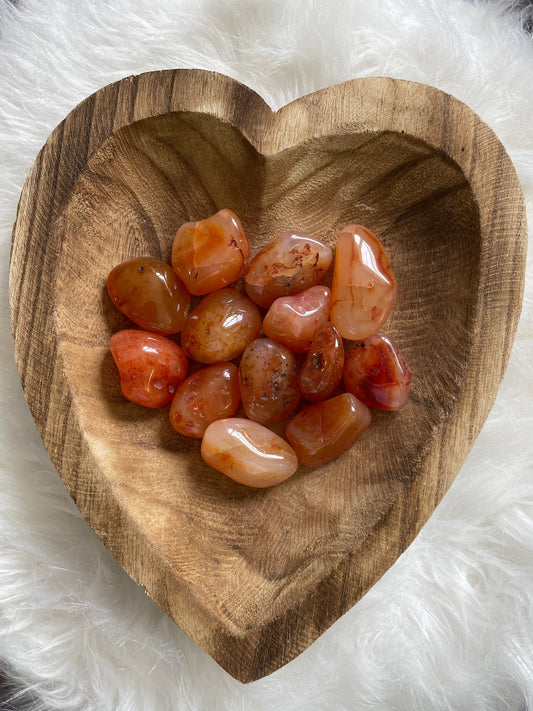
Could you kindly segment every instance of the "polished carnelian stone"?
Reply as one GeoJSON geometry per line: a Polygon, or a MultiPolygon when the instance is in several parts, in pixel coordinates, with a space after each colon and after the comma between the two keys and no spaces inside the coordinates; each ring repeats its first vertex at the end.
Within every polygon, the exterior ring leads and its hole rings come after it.
{"type": "Polygon", "coordinates": [[[272,424],[282,420],[291,414],[298,404],[300,396],[297,380],[298,375],[295,358],[292,352],[280,344],[266,338],[260,338],[255,340],[247,347],[242,356],[239,369],[242,403],[247,416],[251,419],[264,424],[272,424]]]}
{"type": "Polygon", "coordinates": [[[297,294],[279,298],[275,300],[265,316],[263,323],[263,329],[266,336],[285,346],[295,353],[307,351],[317,331],[328,322],[331,293],[327,286],[317,285],[297,294]]]}
{"type": "Polygon", "coordinates": [[[234,359],[242,353],[248,344],[258,336],[261,326],[261,316],[257,307],[245,294],[230,286],[205,296],[188,317],[182,331],[181,338],[182,347],[190,357],[202,363],[212,363],[234,359]]]}
{"type": "Polygon", "coordinates": [[[325,401],[312,404],[300,411],[288,424],[285,433],[297,456],[299,461],[306,466],[313,467],[322,465],[336,458],[348,450],[358,439],[370,423],[371,417],[369,409],[350,393],[344,393],[325,401]]]}
{"type": "Polygon", "coordinates": [[[182,282],[177,276],[170,265],[160,260],[148,257],[141,257],[123,262],[112,269],[107,280],[107,290],[114,305],[137,325],[146,330],[164,334],[176,334],[182,329],[190,304],[190,295],[182,282]]]}
{"type": "Polygon", "coordinates": [[[195,438],[202,437],[207,427],[216,420],[231,417],[237,412],[241,401],[238,370],[236,365],[226,362],[221,362],[203,368],[190,375],[179,387],[174,397],[170,410],[170,420],[172,425],[180,434],[195,438]]]}
{"type": "Polygon", "coordinates": [[[343,229],[338,238],[335,256],[330,317],[342,338],[353,340],[361,340],[378,331],[389,317],[396,298],[397,290],[396,281],[387,255],[383,246],[376,236],[368,229],[359,225],[349,225],[343,229]]]}
{"type": "Polygon", "coordinates": [[[345,388],[369,407],[391,411],[401,410],[407,402],[412,373],[407,363],[398,350],[393,340],[381,333],[369,337],[360,343],[354,344],[348,353],[346,358],[343,376],[345,388]]]}
{"type": "Polygon", "coordinates": [[[185,223],[177,231],[173,244],[171,261],[174,270],[184,283],[191,294],[204,295],[226,286],[237,280],[244,271],[249,254],[249,242],[238,217],[230,209],[222,209],[211,217],[198,221],[185,223]]]}
{"type": "Polygon", "coordinates": [[[290,232],[284,232],[273,242],[257,254],[250,263],[245,273],[244,280],[246,292],[254,302],[268,309],[276,298],[298,293],[320,283],[332,260],[332,251],[330,247],[306,235],[290,232]]]}
{"type": "Polygon", "coordinates": [[[110,341],[110,349],[120,374],[121,389],[124,397],[134,403],[153,408],[162,407],[171,401],[178,387],[187,375],[188,363],[185,353],[177,344],[162,335],[134,329],[124,329],[114,334],[110,341]]]}
{"type": "Polygon", "coordinates": [[[298,382],[302,395],[311,402],[316,402],[328,399],[334,392],[342,380],[344,361],[344,349],[343,342],[333,324],[329,322],[317,332],[313,340],[298,378],[298,382]]]}
{"type": "Polygon", "coordinates": [[[206,429],[201,446],[201,454],[206,463],[239,483],[252,487],[263,488],[278,484],[294,474],[298,465],[298,461],[292,448],[284,439],[259,423],[242,418],[228,418],[215,421],[206,429]]]}

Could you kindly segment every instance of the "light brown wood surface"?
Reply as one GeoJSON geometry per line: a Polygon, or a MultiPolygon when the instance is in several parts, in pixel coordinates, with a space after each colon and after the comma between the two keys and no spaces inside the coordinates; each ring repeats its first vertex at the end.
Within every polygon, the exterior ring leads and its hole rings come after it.
{"type": "Polygon", "coordinates": [[[27,398],[47,449],[66,486],[92,528],[125,569],[186,632],[235,678],[247,682],[268,674],[298,655],[363,595],[409,545],[449,487],[488,414],[507,363],[521,304],[526,244],[525,210],[517,176],[498,138],[466,105],[429,86],[384,78],[359,79],[306,96],[274,113],[253,91],[219,74],[181,70],[149,73],[104,88],[78,106],[51,135],[35,162],[23,191],[13,235],[10,294],[17,363],[27,398]],[[340,228],[358,221],[377,233],[387,249],[399,283],[399,296],[386,330],[395,339],[414,372],[409,405],[399,413],[375,413],[372,424],[353,450],[329,465],[311,471],[302,467],[291,480],[267,490],[246,489],[206,466],[199,456],[199,442],[180,437],[169,425],[168,412],[144,409],[123,400],[108,344],[110,335],[129,322],[111,306],[104,287],[110,268],[129,257],[148,255],[168,260],[173,236],[181,222],[205,218],[224,206],[239,214],[252,244],[252,254],[287,228],[305,232],[334,246],[340,228]]]}

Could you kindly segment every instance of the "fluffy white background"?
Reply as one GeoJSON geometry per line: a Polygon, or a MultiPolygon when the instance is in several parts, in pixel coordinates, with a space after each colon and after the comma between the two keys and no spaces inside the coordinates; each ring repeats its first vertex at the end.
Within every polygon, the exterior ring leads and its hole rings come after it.
{"type": "Polygon", "coordinates": [[[413,545],[367,596],[294,662],[265,679],[244,687],[232,679],[192,642],[132,583],[97,540],[70,501],[46,455],[23,398],[13,360],[7,301],[7,278],[11,228],[24,178],[47,135],[72,107],[99,87],[129,74],[160,68],[197,67],[221,71],[253,87],[275,108],[303,94],[356,76],[387,75],[430,83],[465,101],[491,125],[507,148],[520,175],[533,225],[533,42],[508,2],[476,4],[460,0],[224,0],[19,0],[18,5],[0,0],[0,260],[1,264],[0,505],[0,656],[15,687],[30,690],[34,709],[101,711],[247,710],[334,711],[367,709],[413,711],[533,710],[533,406],[533,273],[529,272],[522,318],[509,369],[488,422],[447,496],[413,545]]]}

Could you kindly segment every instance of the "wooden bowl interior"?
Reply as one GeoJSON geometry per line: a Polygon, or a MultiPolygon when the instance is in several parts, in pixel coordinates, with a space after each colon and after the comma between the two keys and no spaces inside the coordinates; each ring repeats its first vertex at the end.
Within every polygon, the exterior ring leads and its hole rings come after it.
{"type": "Polygon", "coordinates": [[[52,226],[63,242],[54,306],[58,344],[78,421],[101,475],[122,509],[126,529],[146,535],[161,565],[171,567],[200,604],[216,606],[228,629],[258,628],[318,584],[338,563],[352,553],[389,510],[418,465],[440,424],[448,417],[463,385],[472,343],[472,325],[478,304],[480,233],[478,206],[465,175],[445,154],[402,132],[382,131],[322,136],[273,155],[260,155],[236,128],[212,116],[191,112],[174,112],[136,122],[118,131],[98,148],[79,177],[59,218],[52,226]],[[280,486],[264,490],[246,489],[206,466],[199,456],[199,442],[180,437],[169,425],[168,410],[152,411],[129,403],[121,396],[118,375],[107,346],[112,332],[131,325],[111,304],[104,286],[111,268],[125,259],[145,255],[169,260],[173,237],[181,222],[205,218],[225,206],[240,215],[254,253],[284,230],[304,231],[334,247],[339,230],[348,223],[362,223],[380,236],[389,254],[399,285],[399,296],[386,330],[395,339],[414,372],[410,402],[400,413],[374,413],[370,428],[350,452],[327,466],[312,470],[301,467],[295,476],[280,486]],[[235,599],[246,599],[248,589],[250,605],[235,604],[235,599]]]}

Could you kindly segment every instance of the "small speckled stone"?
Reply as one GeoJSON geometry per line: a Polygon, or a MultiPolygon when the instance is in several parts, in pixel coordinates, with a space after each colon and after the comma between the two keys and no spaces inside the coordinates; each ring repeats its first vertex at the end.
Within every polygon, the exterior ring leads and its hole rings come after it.
{"type": "Polygon", "coordinates": [[[280,421],[289,416],[297,406],[300,399],[300,393],[297,381],[298,375],[295,357],[288,349],[268,338],[258,338],[247,347],[242,356],[239,369],[242,403],[247,416],[251,419],[264,424],[272,424],[280,421]]]}

